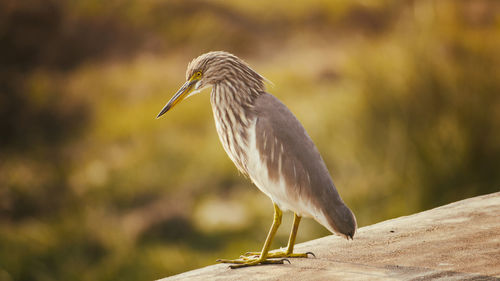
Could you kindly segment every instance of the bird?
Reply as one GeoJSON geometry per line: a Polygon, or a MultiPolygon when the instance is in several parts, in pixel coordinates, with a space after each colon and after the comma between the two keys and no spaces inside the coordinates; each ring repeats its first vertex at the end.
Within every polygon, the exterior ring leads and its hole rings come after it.
{"type": "Polygon", "coordinates": [[[266,79],[251,68],[245,61],[230,53],[223,51],[211,51],[197,57],[189,63],[186,72],[186,81],[159,112],[157,119],[182,101],[208,87],[212,87],[210,100],[218,136],[224,149],[239,171],[246,176],[266,195],[271,199],[274,207],[273,222],[261,251],[257,252],[248,252],[235,259],[218,259],[219,263],[229,263],[231,268],[236,268],[266,264],[282,264],[286,261],[290,263],[289,258],[308,258],[309,253],[294,253],[294,246],[301,217],[313,218],[331,232],[352,240],[357,228],[356,217],[341,198],[326,166],[317,148],[304,128],[292,112],[277,98],[265,90],[266,79]],[[270,251],[271,244],[281,223],[283,210],[294,212],[293,224],[286,248],[270,251]]]}

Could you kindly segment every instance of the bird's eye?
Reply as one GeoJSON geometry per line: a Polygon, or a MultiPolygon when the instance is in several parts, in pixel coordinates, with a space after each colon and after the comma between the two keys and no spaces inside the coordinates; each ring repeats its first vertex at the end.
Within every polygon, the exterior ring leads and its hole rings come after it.
{"type": "Polygon", "coordinates": [[[195,73],[195,77],[198,78],[200,78],[202,75],[203,74],[199,71],[195,73]]]}

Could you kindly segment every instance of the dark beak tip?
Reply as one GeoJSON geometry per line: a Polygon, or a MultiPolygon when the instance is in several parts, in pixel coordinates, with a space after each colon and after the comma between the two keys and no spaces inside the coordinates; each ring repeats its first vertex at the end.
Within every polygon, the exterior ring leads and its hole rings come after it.
{"type": "Polygon", "coordinates": [[[170,105],[171,104],[167,104],[160,112],[156,117],[156,119],[158,119],[163,115],[171,108],[170,105]]]}

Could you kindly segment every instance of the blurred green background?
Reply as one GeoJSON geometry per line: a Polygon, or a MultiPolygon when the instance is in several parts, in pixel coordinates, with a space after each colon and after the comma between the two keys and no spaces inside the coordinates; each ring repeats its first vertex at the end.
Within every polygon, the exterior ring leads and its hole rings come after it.
{"type": "MultiPolygon", "coordinates": [[[[233,258],[248,250],[260,250],[272,219],[272,203],[238,172],[223,150],[216,135],[207,90],[185,102],[157,121],[155,115],[183,82],[188,61],[209,50],[227,50],[246,60],[253,68],[275,84],[267,89],[288,105],[308,131],[321,152],[344,199],[356,215],[360,226],[424,210],[468,197],[500,190],[500,1],[393,0],[381,1],[262,1],[157,1],[127,0],[121,1],[5,0],[0,6],[0,280],[152,280],[214,263],[216,258],[233,258]]],[[[329,234],[315,221],[306,219],[299,230],[298,243],[329,234]]],[[[278,247],[286,243],[291,219],[287,214],[273,246],[278,247]]]]}

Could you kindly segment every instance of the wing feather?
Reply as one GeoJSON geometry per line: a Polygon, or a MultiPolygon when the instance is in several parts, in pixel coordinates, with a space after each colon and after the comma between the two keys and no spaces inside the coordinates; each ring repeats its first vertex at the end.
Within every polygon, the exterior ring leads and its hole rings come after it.
{"type": "Polygon", "coordinates": [[[327,221],[322,224],[332,231],[349,236],[353,236],[356,226],[355,217],[340,197],[327,168],[318,150],[302,125],[287,107],[272,95],[266,93],[259,96],[255,102],[254,109],[257,117],[256,128],[256,145],[261,158],[267,166],[269,179],[277,181],[283,178],[286,183],[287,195],[295,200],[302,200],[311,203],[324,213],[327,221]]]}

